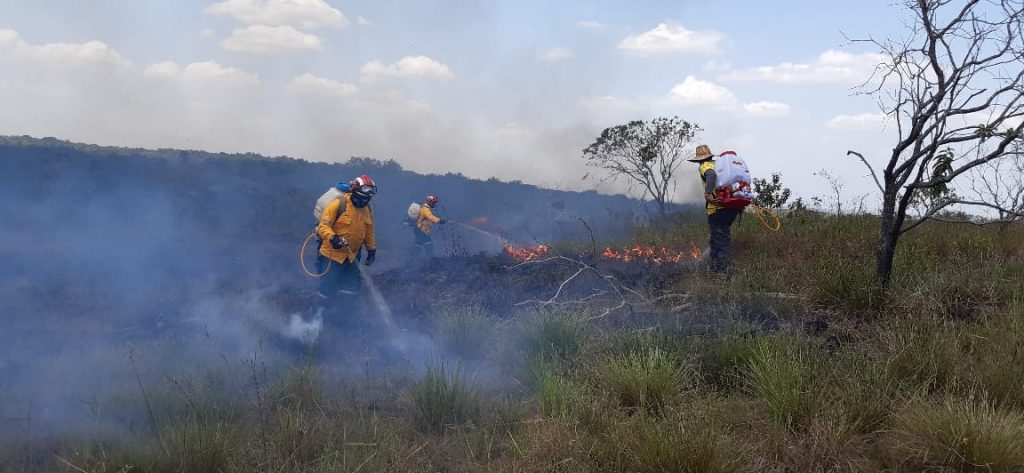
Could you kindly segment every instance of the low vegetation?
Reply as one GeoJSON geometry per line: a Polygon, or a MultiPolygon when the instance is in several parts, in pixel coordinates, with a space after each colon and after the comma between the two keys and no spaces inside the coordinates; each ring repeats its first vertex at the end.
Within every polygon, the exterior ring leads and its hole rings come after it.
{"type": "MultiPolygon", "coordinates": [[[[330,359],[146,385],[153,415],[126,423],[114,423],[88,435],[71,431],[4,442],[0,470],[117,472],[264,471],[732,472],[747,471],[1023,471],[1024,463],[1024,297],[1024,228],[960,228],[928,223],[906,237],[890,292],[884,295],[871,289],[872,217],[788,214],[782,232],[767,235],[748,216],[737,225],[735,273],[724,279],[687,270],[660,285],[662,294],[685,294],[686,305],[667,297],[664,307],[604,316],[583,306],[524,309],[507,319],[476,306],[440,310],[433,326],[447,359],[423,359],[409,371],[357,378],[332,372],[330,359]]],[[[705,238],[699,225],[639,229],[635,239],[681,248],[705,238]]],[[[141,405],[142,393],[124,393],[125,402],[141,405]]]]}

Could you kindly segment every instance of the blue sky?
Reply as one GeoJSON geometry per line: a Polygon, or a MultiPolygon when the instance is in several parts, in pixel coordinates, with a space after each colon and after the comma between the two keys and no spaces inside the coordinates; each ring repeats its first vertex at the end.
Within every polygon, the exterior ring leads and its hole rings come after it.
{"type": "MultiPolygon", "coordinates": [[[[860,165],[843,156],[851,147],[881,159],[890,139],[872,99],[852,94],[877,61],[873,51],[842,36],[900,36],[905,13],[885,0],[854,2],[648,1],[493,1],[191,0],[131,2],[120,0],[35,0],[31,2],[0,0],[0,133],[54,136],[99,144],[256,152],[335,162],[356,154],[395,159],[410,169],[425,172],[461,172],[473,177],[515,179],[557,188],[625,191],[624,185],[580,181],[586,171],[579,153],[603,128],[632,119],[676,114],[705,128],[702,138],[714,149],[733,148],[748,159],[755,175],[782,172],[784,181],[805,197],[828,195],[828,185],[813,173],[825,169],[841,177],[851,198],[871,191],[860,165]]],[[[683,168],[677,201],[696,200],[695,177],[683,168]]]]}

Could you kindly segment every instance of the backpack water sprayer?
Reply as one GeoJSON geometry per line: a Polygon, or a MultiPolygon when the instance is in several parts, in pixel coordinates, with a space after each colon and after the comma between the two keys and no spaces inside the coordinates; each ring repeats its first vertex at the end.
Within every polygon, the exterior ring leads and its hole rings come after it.
{"type": "Polygon", "coordinates": [[[716,186],[716,195],[721,202],[720,207],[742,210],[751,204],[754,197],[751,187],[751,176],[746,162],[733,151],[725,151],[715,158],[715,171],[717,179],[716,186]]]}
{"type": "Polygon", "coordinates": [[[753,207],[755,213],[762,224],[766,229],[772,232],[778,231],[781,227],[781,222],[776,214],[770,209],[752,204],[754,195],[751,185],[752,179],[746,161],[734,151],[725,151],[715,158],[716,186],[716,196],[720,201],[719,206],[723,208],[736,209],[742,211],[748,206],[753,207]],[[769,219],[774,221],[769,224],[769,219]]]}
{"type": "MultiPolygon", "coordinates": [[[[336,185],[329,188],[319,197],[314,207],[313,212],[315,222],[313,231],[307,237],[301,246],[299,255],[301,268],[309,277],[320,278],[327,274],[331,268],[332,260],[328,258],[328,262],[323,272],[317,273],[310,271],[307,267],[303,256],[309,243],[314,237],[318,237],[318,233],[316,228],[319,224],[324,209],[335,200],[343,198],[345,193],[350,191],[350,187],[348,183],[341,182],[336,185]]],[[[319,253],[319,244],[317,250],[319,253]]],[[[339,212],[339,217],[342,212],[339,212]]]]}

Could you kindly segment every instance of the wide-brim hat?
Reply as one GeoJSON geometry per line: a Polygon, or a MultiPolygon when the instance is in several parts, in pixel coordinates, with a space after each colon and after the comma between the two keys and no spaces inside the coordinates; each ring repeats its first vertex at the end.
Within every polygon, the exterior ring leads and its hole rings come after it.
{"type": "Polygon", "coordinates": [[[711,151],[708,145],[700,145],[696,148],[695,157],[687,160],[693,162],[701,162],[714,157],[714,155],[711,151]]]}

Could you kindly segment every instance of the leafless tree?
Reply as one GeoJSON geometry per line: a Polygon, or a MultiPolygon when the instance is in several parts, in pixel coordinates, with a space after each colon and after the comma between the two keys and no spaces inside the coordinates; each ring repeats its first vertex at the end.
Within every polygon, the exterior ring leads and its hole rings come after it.
{"type": "Polygon", "coordinates": [[[835,208],[836,216],[842,215],[842,207],[843,205],[842,194],[846,184],[837,176],[825,169],[821,169],[820,171],[814,173],[814,175],[821,177],[828,182],[835,200],[835,208]]]}
{"type": "Polygon", "coordinates": [[[637,120],[621,125],[606,128],[597,139],[583,150],[583,156],[587,161],[588,166],[599,168],[605,171],[610,179],[626,178],[643,189],[645,196],[650,196],[658,206],[659,214],[664,215],[677,185],[673,176],[679,165],[694,153],[693,141],[702,128],[677,117],[669,118],[656,118],[649,121],[637,120]]]}
{"type": "Polygon", "coordinates": [[[907,38],[900,40],[860,39],[879,48],[884,58],[874,76],[865,83],[865,91],[874,95],[898,133],[898,138],[879,175],[868,158],[854,151],[847,153],[860,159],[868,168],[882,196],[881,219],[876,259],[876,282],[886,288],[891,278],[895,253],[900,236],[954,206],[980,206],[999,209],[996,203],[957,198],[951,191],[955,180],[979,166],[1004,158],[1022,138],[1024,125],[1024,38],[1022,27],[1024,0],[905,0],[904,5],[912,15],[907,38]],[[937,201],[919,218],[907,218],[908,207],[925,193],[937,201]]]}
{"type": "Polygon", "coordinates": [[[1024,221],[1024,153],[1024,145],[1018,145],[1012,156],[1005,159],[996,160],[972,171],[970,193],[976,201],[993,203],[995,219],[989,219],[982,224],[1006,224],[1024,221]]]}

